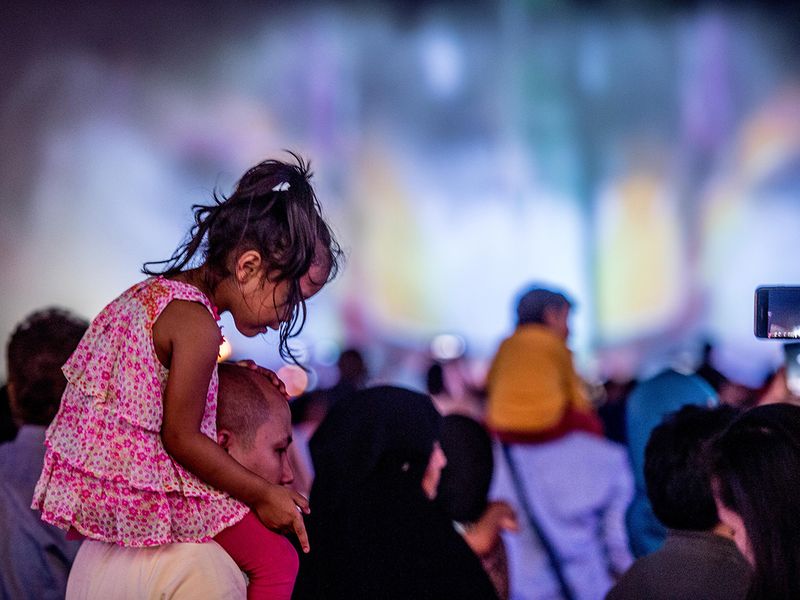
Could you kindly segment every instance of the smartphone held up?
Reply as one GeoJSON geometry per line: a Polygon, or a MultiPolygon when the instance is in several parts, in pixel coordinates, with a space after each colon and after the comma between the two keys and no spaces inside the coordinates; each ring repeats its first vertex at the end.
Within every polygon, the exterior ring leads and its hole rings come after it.
{"type": "Polygon", "coordinates": [[[759,338],[794,340],[800,340],[800,286],[759,286],[755,292],[755,307],[754,330],[755,336],[759,338]]]}
{"type": "Polygon", "coordinates": [[[759,286],[755,292],[754,332],[757,337],[784,341],[784,363],[787,390],[796,396],[800,396],[800,286],[759,286]]]}

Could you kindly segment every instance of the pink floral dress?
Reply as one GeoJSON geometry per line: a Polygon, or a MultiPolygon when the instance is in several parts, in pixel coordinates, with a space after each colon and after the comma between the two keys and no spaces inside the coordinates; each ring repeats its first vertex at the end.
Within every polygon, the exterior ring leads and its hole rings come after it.
{"type": "MultiPolygon", "coordinates": [[[[47,431],[44,467],[34,493],[32,508],[40,510],[45,521],[65,529],[73,528],[88,538],[130,546],[151,546],[174,542],[205,542],[227,527],[239,521],[249,511],[245,505],[206,484],[175,462],[165,451],[160,436],[163,413],[163,396],[169,372],[157,359],[152,337],[152,326],[165,307],[174,299],[199,302],[214,312],[209,300],[197,287],[156,276],[135,285],[102,310],[63,369],[68,382],[59,411],[47,431]]],[[[201,432],[216,441],[217,373],[215,368],[209,387],[201,427],[201,432]]]]}

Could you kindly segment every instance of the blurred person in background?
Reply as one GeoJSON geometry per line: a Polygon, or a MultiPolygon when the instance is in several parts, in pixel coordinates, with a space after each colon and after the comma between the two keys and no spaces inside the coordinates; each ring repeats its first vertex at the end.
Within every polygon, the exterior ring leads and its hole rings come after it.
{"type": "Polygon", "coordinates": [[[632,554],[638,558],[655,551],[661,547],[667,535],[667,530],[654,514],[648,497],[644,475],[645,449],[651,433],[664,417],[687,405],[710,407],[718,405],[717,395],[708,383],[699,376],[679,372],[673,369],[666,369],[657,375],[639,382],[628,396],[626,411],[628,450],[635,481],[635,496],[625,516],[632,554]]]}
{"type": "Polygon", "coordinates": [[[798,382],[796,373],[793,378],[787,374],[787,368],[785,362],[771,374],[767,379],[757,398],[757,404],[759,406],[768,404],[781,403],[800,405],[800,382],[798,382]]]}
{"type": "Polygon", "coordinates": [[[701,359],[701,363],[696,370],[696,374],[703,378],[718,394],[720,389],[727,379],[714,365],[712,361],[712,356],[714,352],[714,346],[711,340],[707,339],[703,343],[701,359]]]}
{"type": "Polygon", "coordinates": [[[513,509],[506,502],[498,501],[489,502],[488,495],[494,469],[492,441],[488,433],[482,425],[471,417],[459,413],[443,416],[440,443],[448,462],[442,471],[436,502],[454,523],[470,547],[479,557],[501,600],[507,600],[509,595],[507,555],[501,536],[501,531],[517,531],[518,525],[513,509]]]}
{"type": "Polygon", "coordinates": [[[313,464],[308,446],[309,440],[327,414],[330,407],[328,398],[324,390],[311,390],[291,400],[290,405],[294,443],[292,445],[291,459],[295,477],[292,488],[307,496],[310,492],[314,474],[313,464]]]}
{"type": "Polygon", "coordinates": [[[602,383],[600,391],[600,402],[596,402],[598,415],[602,423],[605,436],[610,440],[623,445],[627,445],[627,435],[625,415],[628,396],[636,384],[636,380],[628,379],[623,380],[611,378],[602,383]]]}
{"type": "Polygon", "coordinates": [[[504,536],[508,551],[511,599],[522,600],[557,598],[601,599],[617,575],[625,571],[631,563],[623,517],[632,495],[633,484],[624,448],[604,438],[600,420],[588,398],[587,390],[574,368],[567,342],[569,334],[569,316],[573,303],[564,293],[535,285],[524,292],[516,304],[517,325],[513,335],[502,342],[488,373],[487,425],[499,440],[491,498],[508,501],[520,520],[520,533],[504,536]]]}
{"type": "Polygon", "coordinates": [[[38,513],[30,508],[35,486],[42,468],[45,450],[45,430],[57,411],[67,382],[60,368],[76,348],[88,326],[87,321],[61,309],[49,308],[31,314],[16,327],[7,344],[8,394],[11,413],[19,428],[16,438],[0,445],[0,582],[0,598],[38,600],[64,597],[68,574],[79,545],[77,541],[67,541],[65,532],[42,521],[38,513]]]}
{"type": "Polygon", "coordinates": [[[457,414],[464,415],[482,423],[484,418],[484,409],[477,393],[468,382],[464,381],[460,370],[454,361],[442,362],[436,361],[431,364],[426,373],[426,388],[440,414],[444,415],[457,414]]]}
{"type": "Polygon", "coordinates": [[[503,535],[508,555],[510,579],[510,599],[515,600],[552,600],[570,598],[574,600],[598,600],[604,597],[618,576],[627,570],[632,562],[625,527],[625,512],[633,494],[633,480],[624,448],[598,435],[580,431],[574,431],[555,440],[533,444],[507,444],[496,446],[495,471],[490,498],[509,502],[520,524],[518,533],[503,535]]]}
{"type": "Polygon", "coordinates": [[[517,323],[514,333],[502,342],[492,361],[487,378],[488,401],[486,419],[488,427],[503,441],[528,443],[555,439],[571,431],[582,430],[602,435],[602,424],[589,400],[584,386],[574,368],[571,353],[567,346],[569,331],[568,320],[573,303],[564,293],[534,285],[523,293],[516,305],[517,323]]]}
{"type": "Polygon", "coordinates": [[[732,530],[736,545],[753,568],[752,582],[747,595],[748,600],[800,599],[800,518],[796,502],[800,494],[800,406],[778,403],[754,408],[740,415],[713,443],[712,469],[712,488],[720,520],[732,530]]]}
{"type": "Polygon", "coordinates": [[[295,476],[292,488],[305,495],[309,495],[314,476],[314,468],[309,449],[309,441],[319,425],[324,419],[331,407],[341,399],[364,387],[369,377],[369,372],[361,350],[354,348],[349,348],[342,351],[337,360],[338,379],[334,385],[328,388],[316,389],[307,392],[294,399],[290,403],[292,418],[294,442],[291,448],[291,458],[295,476]]]}
{"type": "Polygon", "coordinates": [[[774,373],[771,364],[746,356],[730,345],[719,345],[709,347],[708,345],[704,347],[703,362],[695,373],[704,378],[717,392],[720,404],[728,405],[743,410],[751,408],[759,404],[760,400],[769,384],[774,373]]]}
{"type": "Polygon", "coordinates": [[[354,348],[348,348],[341,352],[337,360],[338,378],[337,383],[324,392],[328,395],[328,401],[329,405],[333,405],[341,398],[347,397],[357,390],[361,389],[366,385],[369,376],[369,372],[361,350],[354,348]]]}
{"type": "Polygon", "coordinates": [[[311,493],[312,512],[306,520],[313,552],[302,556],[294,599],[368,599],[401,600],[494,599],[497,595],[479,559],[435,503],[442,469],[447,461],[439,443],[441,417],[428,396],[397,387],[381,386],[361,390],[335,404],[311,440],[311,450],[316,474],[311,493]]]}
{"type": "Polygon", "coordinates": [[[644,474],[648,496],[655,514],[668,531],[665,543],[658,550],[641,558],[626,572],[607,596],[607,600],[693,600],[699,598],[706,600],[737,600],[745,597],[749,583],[749,565],[735,545],[730,528],[720,522],[712,492],[708,448],[711,440],[728,426],[737,414],[734,408],[726,406],[711,408],[689,405],[668,416],[653,431],[646,446],[644,474]]]}

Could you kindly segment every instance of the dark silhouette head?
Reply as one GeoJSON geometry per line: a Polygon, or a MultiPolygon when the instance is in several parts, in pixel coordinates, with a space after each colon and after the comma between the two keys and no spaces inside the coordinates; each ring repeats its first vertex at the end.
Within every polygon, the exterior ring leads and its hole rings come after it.
{"type": "Polygon", "coordinates": [[[668,416],[652,432],[646,447],[644,473],[648,496],[655,514],[666,527],[673,529],[699,531],[710,530],[718,524],[719,520],[712,492],[708,448],[712,438],[720,433],[736,416],[735,409],[725,406],[711,408],[689,405],[668,416]]]}
{"type": "Polygon", "coordinates": [[[54,308],[48,308],[31,314],[16,327],[9,340],[7,349],[8,365],[8,389],[12,414],[16,420],[24,424],[48,425],[58,410],[61,398],[67,383],[61,368],[76,348],[88,327],[88,322],[65,310],[54,308]]]}
{"type": "Polygon", "coordinates": [[[715,442],[713,448],[712,472],[715,494],[721,510],[730,511],[741,525],[734,533],[737,545],[755,568],[749,598],[800,598],[800,519],[797,508],[797,499],[800,495],[800,407],[788,404],[771,404],[744,411],[715,442]]]}

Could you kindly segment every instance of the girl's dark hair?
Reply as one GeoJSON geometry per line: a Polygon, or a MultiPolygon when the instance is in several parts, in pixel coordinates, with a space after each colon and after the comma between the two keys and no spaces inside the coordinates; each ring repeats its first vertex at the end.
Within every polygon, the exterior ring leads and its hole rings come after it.
{"type": "Polygon", "coordinates": [[[206,285],[213,291],[225,277],[230,276],[229,261],[232,254],[252,250],[259,251],[267,266],[265,274],[272,282],[290,282],[289,301],[291,316],[280,324],[279,334],[281,356],[297,364],[287,341],[299,334],[305,324],[306,308],[300,287],[300,279],[308,273],[313,264],[329,264],[328,282],[337,274],[343,252],[321,214],[321,208],[309,180],[312,176],[309,163],[293,152],[289,152],[294,162],[266,160],[248,170],[237,183],[233,193],[226,197],[214,191],[214,204],[193,206],[195,223],[185,241],[168,260],[145,262],[141,272],[150,275],[174,276],[186,269],[203,265],[207,267],[206,285]]]}
{"type": "Polygon", "coordinates": [[[800,407],[786,404],[773,404],[755,408],[739,416],[713,444],[712,469],[717,493],[723,504],[742,518],[749,542],[754,564],[754,574],[748,599],[800,598],[800,519],[796,503],[800,495],[800,407]]]}

